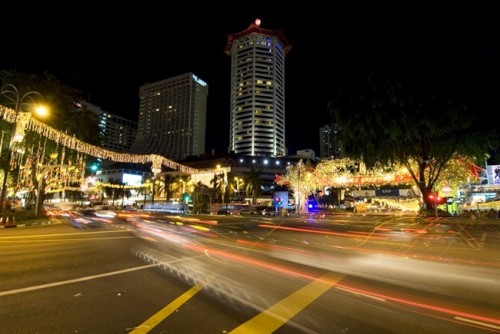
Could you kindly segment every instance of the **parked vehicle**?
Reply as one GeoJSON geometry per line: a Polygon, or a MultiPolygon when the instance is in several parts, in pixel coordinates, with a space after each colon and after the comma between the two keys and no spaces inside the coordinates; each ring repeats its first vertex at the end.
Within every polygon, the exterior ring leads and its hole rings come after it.
{"type": "Polygon", "coordinates": [[[250,215],[254,214],[253,210],[252,210],[248,208],[243,208],[245,209],[241,209],[239,213],[241,215],[250,215]]]}
{"type": "Polygon", "coordinates": [[[261,211],[261,213],[262,215],[267,216],[275,216],[276,212],[275,209],[271,208],[266,208],[261,211]]]}

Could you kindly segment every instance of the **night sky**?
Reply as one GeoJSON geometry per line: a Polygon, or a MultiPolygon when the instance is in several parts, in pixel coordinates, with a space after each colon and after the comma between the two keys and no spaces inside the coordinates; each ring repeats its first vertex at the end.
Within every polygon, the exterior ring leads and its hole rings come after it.
{"type": "Polygon", "coordinates": [[[341,8],[335,5],[308,7],[281,8],[260,4],[246,11],[220,5],[209,6],[171,7],[166,3],[139,7],[121,6],[112,10],[75,4],[75,8],[64,13],[45,7],[40,7],[22,15],[2,17],[4,29],[0,57],[0,69],[14,69],[29,73],[49,71],[65,83],[81,90],[85,98],[105,110],[136,121],[138,116],[138,92],[141,85],[192,71],[209,84],[206,150],[226,153],[229,140],[229,104],[230,58],[223,53],[228,33],[235,33],[244,29],[258,17],[264,29],[282,29],[293,47],[286,60],[286,137],[289,154],[295,154],[298,149],[314,149],[319,156],[319,127],[328,123],[327,103],[345,79],[360,74],[371,68],[404,76],[407,81],[428,82],[439,85],[454,87],[481,73],[486,81],[492,81],[491,94],[499,94],[498,54],[500,46],[499,29],[493,8],[396,8],[341,8]]]}

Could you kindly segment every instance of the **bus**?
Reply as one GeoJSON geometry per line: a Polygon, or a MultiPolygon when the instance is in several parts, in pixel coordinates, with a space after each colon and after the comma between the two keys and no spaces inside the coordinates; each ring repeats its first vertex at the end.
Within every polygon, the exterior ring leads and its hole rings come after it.
{"type": "Polygon", "coordinates": [[[175,214],[181,214],[190,212],[188,207],[185,208],[185,204],[181,202],[173,201],[168,201],[170,202],[158,203],[147,203],[143,210],[147,211],[162,212],[166,213],[175,214]]]}
{"type": "Polygon", "coordinates": [[[214,214],[224,214],[237,215],[244,214],[261,215],[274,216],[277,210],[271,206],[255,205],[244,204],[236,203],[230,203],[226,204],[212,204],[209,209],[209,213],[213,215],[214,214]]]}

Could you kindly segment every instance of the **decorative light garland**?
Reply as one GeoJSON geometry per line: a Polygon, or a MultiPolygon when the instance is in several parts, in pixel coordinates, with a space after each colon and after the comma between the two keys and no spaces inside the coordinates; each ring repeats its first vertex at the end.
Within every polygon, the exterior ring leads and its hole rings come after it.
{"type": "MultiPolygon", "coordinates": [[[[189,174],[206,173],[206,171],[202,171],[191,167],[185,166],[160,155],[152,154],[133,154],[121,153],[108,150],[84,142],[79,140],[73,136],[68,135],[49,126],[41,122],[34,118],[29,116],[29,113],[20,113],[22,122],[16,127],[16,133],[23,133],[26,129],[33,131],[46,138],[56,143],[75,151],[99,158],[118,162],[144,164],[148,163],[152,163],[151,171],[156,175],[160,172],[162,165],[174,170],[189,174]],[[28,114],[25,118],[23,114],[28,114]]],[[[9,108],[0,105],[0,115],[6,122],[13,123],[16,121],[16,112],[9,108]]]]}

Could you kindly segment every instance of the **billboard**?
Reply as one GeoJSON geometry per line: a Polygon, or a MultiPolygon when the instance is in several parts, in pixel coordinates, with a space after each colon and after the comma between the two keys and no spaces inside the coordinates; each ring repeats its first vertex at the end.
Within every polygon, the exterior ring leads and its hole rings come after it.
{"type": "Polygon", "coordinates": [[[134,186],[138,186],[142,184],[142,176],[140,175],[133,174],[123,173],[122,178],[122,183],[127,185],[134,186]]]}
{"type": "Polygon", "coordinates": [[[496,166],[492,166],[492,173],[491,173],[493,177],[493,184],[498,185],[500,185],[500,165],[494,165],[496,166]]]}

